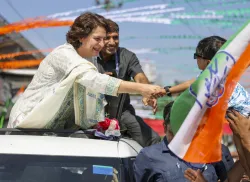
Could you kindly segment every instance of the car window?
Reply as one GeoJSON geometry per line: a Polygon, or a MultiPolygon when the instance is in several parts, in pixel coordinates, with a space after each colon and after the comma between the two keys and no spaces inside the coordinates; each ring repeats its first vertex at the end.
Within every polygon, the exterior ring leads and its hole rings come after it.
{"type": "Polygon", "coordinates": [[[10,182],[62,182],[66,181],[83,182],[83,181],[90,182],[94,181],[103,182],[110,182],[113,180],[114,170],[117,171],[115,175],[116,181],[120,181],[120,176],[121,170],[120,159],[114,158],[92,157],[82,157],[60,156],[52,156],[30,155],[20,155],[0,154],[0,182],[3,180],[10,182]]]}

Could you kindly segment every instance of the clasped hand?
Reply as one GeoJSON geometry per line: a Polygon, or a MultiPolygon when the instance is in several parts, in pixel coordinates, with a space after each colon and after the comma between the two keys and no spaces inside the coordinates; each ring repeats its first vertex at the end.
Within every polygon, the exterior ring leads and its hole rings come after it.
{"type": "Polygon", "coordinates": [[[142,101],[143,102],[145,106],[149,106],[148,105],[152,107],[153,109],[154,114],[156,113],[157,109],[157,98],[162,97],[166,95],[166,90],[163,88],[159,86],[155,85],[147,85],[147,90],[144,94],[142,93],[143,98],[142,101]]]}

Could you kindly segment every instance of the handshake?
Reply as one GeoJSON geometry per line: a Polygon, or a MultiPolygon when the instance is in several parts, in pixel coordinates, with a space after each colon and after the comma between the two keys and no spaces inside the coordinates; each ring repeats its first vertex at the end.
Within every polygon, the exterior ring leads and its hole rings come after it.
{"type": "Polygon", "coordinates": [[[142,84],[141,91],[141,95],[145,98],[152,99],[156,99],[160,97],[162,97],[168,94],[169,95],[170,93],[167,86],[163,88],[159,86],[155,85],[146,84],[142,84]]]}
{"type": "Polygon", "coordinates": [[[143,84],[141,94],[143,97],[142,102],[143,102],[145,106],[151,106],[153,109],[154,114],[156,113],[157,109],[157,98],[162,97],[166,95],[171,96],[171,94],[169,90],[169,87],[165,87],[163,88],[159,86],[155,85],[153,85],[143,84]]]}

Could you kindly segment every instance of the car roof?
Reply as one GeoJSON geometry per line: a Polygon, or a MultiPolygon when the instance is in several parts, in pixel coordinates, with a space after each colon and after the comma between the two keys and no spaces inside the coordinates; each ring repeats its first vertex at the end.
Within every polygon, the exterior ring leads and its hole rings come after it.
{"type": "Polygon", "coordinates": [[[67,156],[76,156],[99,157],[109,157],[120,158],[135,157],[142,148],[138,143],[133,140],[129,139],[121,139],[118,141],[112,141],[92,139],[80,138],[54,137],[56,136],[41,136],[19,135],[0,135],[1,146],[0,150],[0,154],[16,154],[39,155],[44,155],[67,156]]]}

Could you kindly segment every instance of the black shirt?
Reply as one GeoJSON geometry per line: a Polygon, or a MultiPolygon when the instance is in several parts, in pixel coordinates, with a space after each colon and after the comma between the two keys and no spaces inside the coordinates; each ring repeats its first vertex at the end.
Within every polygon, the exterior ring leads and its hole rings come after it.
{"type": "MultiPolygon", "coordinates": [[[[137,57],[134,53],[124,48],[119,47],[117,52],[118,56],[117,55],[118,58],[119,72],[117,77],[122,80],[129,81],[133,78],[139,73],[143,73],[141,66],[137,57]]],[[[108,108],[108,113],[112,116],[110,117],[115,117],[113,113],[110,113],[111,109],[115,114],[117,111],[117,109],[122,97],[126,97],[124,99],[123,110],[126,110],[132,107],[130,104],[130,99],[128,94],[120,94],[119,97],[107,96],[106,95],[106,99],[110,108],[109,110],[108,108]]],[[[100,73],[111,72],[115,72],[116,68],[116,57],[115,55],[108,61],[104,62],[101,57],[97,57],[97,66],[98,70],[100,73]]]]}

